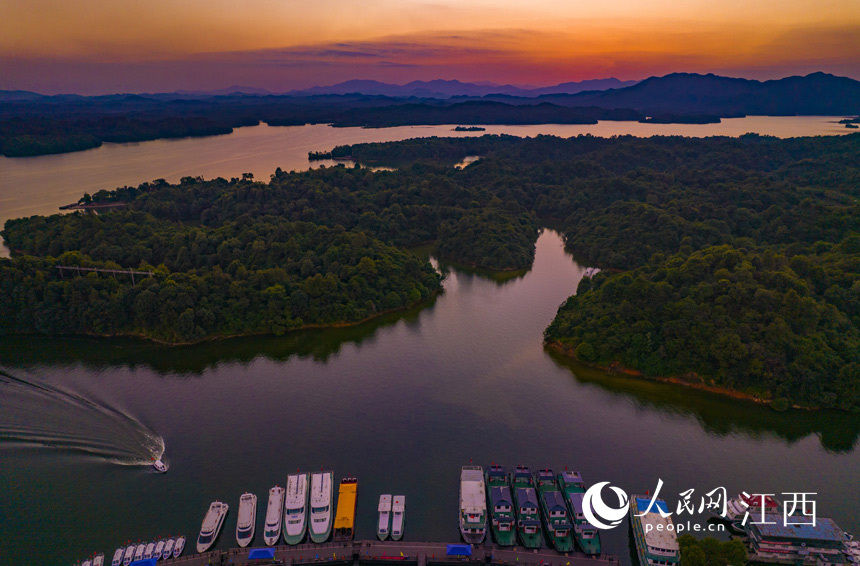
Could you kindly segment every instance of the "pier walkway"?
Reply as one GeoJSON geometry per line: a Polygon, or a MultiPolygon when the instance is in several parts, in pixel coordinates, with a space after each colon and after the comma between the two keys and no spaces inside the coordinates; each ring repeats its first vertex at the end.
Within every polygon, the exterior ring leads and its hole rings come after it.
{"type": "Polygon", "coordinates": [[[321,544],[282,545],[271,547],[275,552],[274,560],[248,560],[249,548],[234,548],[227,550],[215,550],[203,554],[191,555],[165,561],[164,565],[187,566],[219,566],[270,565],[297,566],[330,564],[337,565],[358,563],[363,564],[387,564],[393,562],[413,566],[435,566],[489,564],[503,566],[621,566],[617,556],[604,554],[599,557],[590,557],[582,553],[574,552],[563,554],[548,549],[532,550],[521,547],[500,547],[492,544],[472,545],[472,556],[448,556],[446,542],[420,542],[357,540],[346,542],[332,542],[321,544]]]}

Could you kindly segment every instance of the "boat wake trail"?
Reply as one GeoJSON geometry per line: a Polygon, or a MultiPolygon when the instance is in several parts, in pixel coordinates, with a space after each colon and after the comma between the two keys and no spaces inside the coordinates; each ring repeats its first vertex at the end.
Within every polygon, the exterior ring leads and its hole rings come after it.
{"type": "Polygon", "coordinates": [[[153,460],[161,458],[165,449],[164,439],[135,418],[106,404],[56,386],[14,376],[0,368],[0,448],[7,446],[42,447],[89,454],[120,465],[150,465],[153,460]]]}

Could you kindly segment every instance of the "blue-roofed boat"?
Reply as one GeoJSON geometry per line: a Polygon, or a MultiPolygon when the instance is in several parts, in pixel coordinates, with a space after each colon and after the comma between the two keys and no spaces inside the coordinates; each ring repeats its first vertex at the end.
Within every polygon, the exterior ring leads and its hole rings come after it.
{"type": "Polygon", "coordinates": [[[680,564],[680,555],[677,537],[670,513],[665,501],[657,499],[651,506],[651,498],[639,495],[634,495],[630,498],[629,509],[629,516],[635,546],[640,564],[644,566],[658,565],[665,566],[674,566],[680,564]]]}
{"type": "Polygon", "coordinates": [[[496,465],[491,465],[485,473],[485,483],[487,488],[492,534],[497,544],[501,546],[513,546],[516,542],[516,536],[514,526],[515,521],[513,507],[513,500],[508,476],[504,468],[496,465]]]}
{"type": "Polygon", "coordinates": [[[538,497],[534,485],[534,480],[529,468],[525,466],[518,466],[511,474],[511,480],[517,520],[516,525],[517,535],[524,548],[537,549],[542,546],[542,540],[540,514],[538,497]]]}
{"type": "Polygon", "coordinates": [[[601,555],[601,545],[598,530],[588,522],[583,513],[583,500],[586,487],[579,472],[566,470],[558,474],[558,483],[564,493],[573,526],[573,532],[576,543],[585,554],[592,555],[601,555]]]}
{"type": "Polygon", "coordinates": [[[557,551],[565,553],[573,550],[572,526],[570,521],[564,496],[558,487],[552,470],[545,469],[537,472],[535,479],[548,540],[557,551]]]}

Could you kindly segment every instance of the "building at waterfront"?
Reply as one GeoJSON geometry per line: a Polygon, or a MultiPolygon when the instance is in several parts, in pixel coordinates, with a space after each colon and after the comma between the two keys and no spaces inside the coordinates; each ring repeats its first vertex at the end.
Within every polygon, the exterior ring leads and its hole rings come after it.
{"type": "Polygon", "coordinates": [[[844,549],[844,533],[831,518],[818,518],[814,526],[810,524],[798,525],[785,525],[782,515],[765,515],[765,524],[754,523],[749,525],[749,541],[752,561],[783,564],[824,566],[848,564],[844,549]]]}

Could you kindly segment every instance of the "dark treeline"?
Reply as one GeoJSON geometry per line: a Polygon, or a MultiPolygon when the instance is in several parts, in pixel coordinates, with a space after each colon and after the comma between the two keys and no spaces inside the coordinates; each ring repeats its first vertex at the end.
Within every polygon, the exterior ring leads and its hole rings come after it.
{"type": "MultiPolygon", "coordinates": [[[[88,195],[90,202],[127,202],[127,208],[97,216],[79,214],[9,221],[4,234],[16,258],[4,263],[3,289],[22,289],[4,316],[6,332],[82,331],[87,325],[40,325],[39,320],[63,320],[63,304],[87,311],[87,301],[47,293],[57,285],[80,293],[112,284],[137,294],[128,284],[97,275],[62,281],[50,271],[53,259],[129,267],[155,265],[160,274],[147,283],[161,285],[174,278],[200,277],[197,299],[215,291],[205,279],[226,274],[237,279],[236,301],[247,292],[253,307],[217,314],[211,326],[199,323],[194,305],[171,311],[185,318],[183,337],[224,334],[220,316],[239,317],[230,329],[285,329],[304,324],[351,320],[423,298],[438,287],[426,262],[405,259],[397,249],[433,241],[440,256],[460,263],[495,269],[521,269],[531,264],[539,225],[561,229],[568,247],[581,261],[609,269],[582,283],[578,294],[566,301],[545,334],[548,342],[585,361],[601,365],[618,362],[652,376],[679,376],[698,383],[726,387],[785,403],[858,409],[860,234],[860,136],[780,139],[750,135],[739,138],[576,138],[488,136],[473,138],[430,138],[333,148],[332,153],[367,163],[402,165],[397,171],[381,172],[343,166],[298,173],[275,172],[270,181],[183,178],[176,186],[160,181],[88,195]],[[255,273],[284,270],[284,302],[273,305],[288,318],[275,324],[258,310],[271,281],[257,282],[255,273]],[[290,235],[300,229],[375,249],[341,257],[345,247],[290,235]],[[331,294],[312,311],[294,311],[292,298],[297,288],[312,301],[320,283],[331,294]],[[369,260],[388,266],[377,288],[348,269],[365,269],[369,260]],[[482,158],[460,171],[450,166],[472,154],[482,158]],[[340,310],[322,312],[329,300],[340,310]]],[[[171,318],[134,319],[137,333],[166,337],[171,318]]],[[[137,317],[133,301],[122,303],[128,316],[137,317]]]]}

